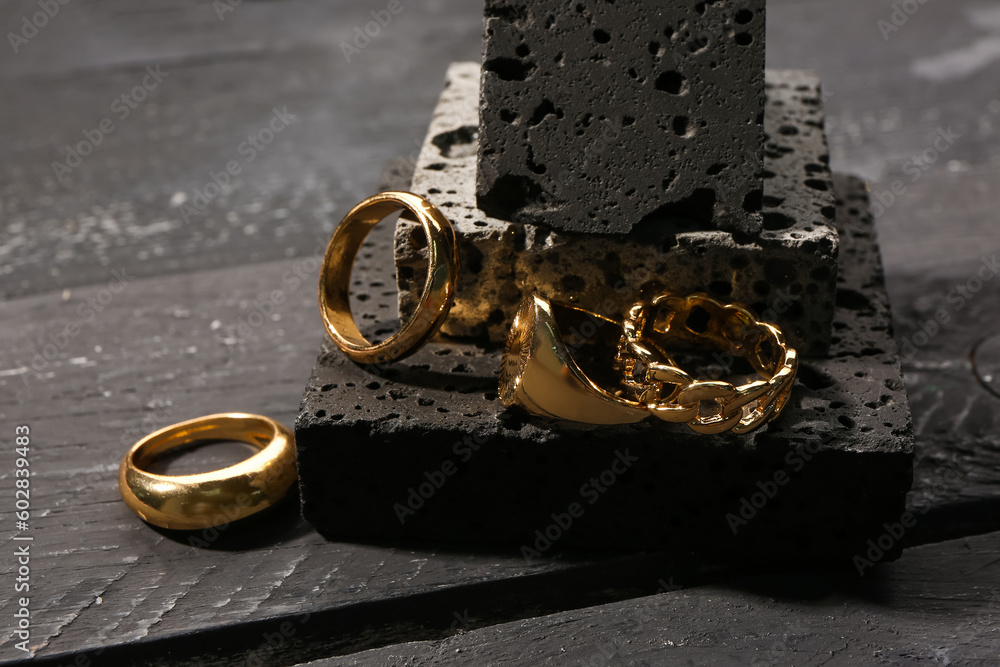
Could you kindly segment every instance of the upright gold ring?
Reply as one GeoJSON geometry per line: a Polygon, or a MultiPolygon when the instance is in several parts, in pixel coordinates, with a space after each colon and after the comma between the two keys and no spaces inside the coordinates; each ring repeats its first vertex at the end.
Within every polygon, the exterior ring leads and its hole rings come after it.
{"type": "Polygon", "coordinates": [[[326,249],[319,284],[319,303],[326,330],[337,346],[351,359],[360,363],[382,363],[403,358],[416,351],[437,331],[449,312],[454,300],[459,269],[459,259],[455,234],[449,221],[430,201],[411,193],[389,191],[369,197],[354,207],[340,222],[326,249]],[[417,308],[397,333],[380,343],[370,343],[361,333],[351,313],[349,296],[351,272],[358,252],[371,229],[384,218],[401,209],[409,211],[421,225],[427,237],[428,273],[417,308]]]}
{"type": "Polygon", "coordinates": [[[263,416],[240,413],[225,413],[206,416],[172,425],[151,434],[138,441],[123,458],[119,470],[119,490],[126,504],[145,521],[164,528],[190,530],[222,525],[254,514],[273,505],[285,496],[297,478],[293,434],[282,424],[263,416]],[[150,473],[143,468],[155,458],[173,449],[194,443],[213,440],[232,440],[249,443],[262,451],[233,466],[211,472],[178,476],[150,473]]]}

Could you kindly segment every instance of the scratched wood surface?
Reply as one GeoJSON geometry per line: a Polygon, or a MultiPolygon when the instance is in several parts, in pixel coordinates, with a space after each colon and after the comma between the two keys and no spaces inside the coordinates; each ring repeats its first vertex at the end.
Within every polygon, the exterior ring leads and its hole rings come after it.
{"type": "MultiPolygon", "coordinates": [[[[339,46],[384,3],[319,4],[302,1],[242,3],[220,17],[208,2],[68,4],[17,53],[0,47],[0,155],[0,442],[10,442],[15,423],[33,426],[35,664],[70,664],[76,653],[96,664],[253,662],[283,665],[386,646],[348,659],[357,664],[424,662],[460,651],[501,663],[545,660],[556,645],[578,651],[550,658],[595,664],[703,661],[817,664],[827,659],[973,661],[999,655],[996,558],[999,503],[1000,280],[974,281],[985,256],[1000,252],[998,173],[1000,169],[1000,17],[993,3],[970,0],[925,4],[885,40],[877,21],[892,19],[892,1],[790,0],[769,3],[769,66],[815,68],[825,81],[833,167],[869,178],[883,210],[878,222],[894,305],[897,339],[913,346],[904,366],[919,442],[912,510],[919,516],[903,560],[855,580],[829,574],[690,573],[650,556],[525,562],[515,554],[454,552],[326,543],[296,517],[294,502],[248,531],[224,533],[209,549],[194,549],[136,521],[119,500],[113,481],[120,452],[140,434],[192,415],[234,409],[266,413],[291,425],[320,334],[315,309],[315,254],[344,210],[374,190],[385,161],[417,150],[448,62],[478,57],[480,3],[446,0],[413,3],[348,63],[339,46]],[[51,165],[107,116],[116,128],[60,183],[51,165]],[[240,145],[269,122],[277,108],[297,117],[250,161],[240,145]],[[124,119],[111,108],[114,99],[142,82],[151,67],[163,78],[124,119]],[[198,192],[233,159],[242,168],[229,189],[191,213],[198,192]],[[277,286],[285,296],[263,326],[247,328],[242,323],[277,286]],[[657,641],[694,636],[682,653],[659,653],[657,641]],[[918,336],[942,309],[948,317],[936,333],[918,336]],[[658,589],[663,581],[685,589],[631,601],[658,589]],[[797,586],[812,591],[805,602],[786,599],[797,586]],[[465,633],[442,644],[408,644],[465,633]],[[953,142],[931,154],[941,132],[953,142]],[[60,338],[69,323],[79,323],[79,333],[60,338]],[[128,284],[116,294],[115,270],[128,284]]],[[[1,470],[0,617],[9,617],[13,574],[11,457],[1,470]]],[[[232,460],[237,450],[212,447],[177,462],[178,470],[232,460]]],[[[31,6],[11,3],[0,10],[13,30],[31,6]]],[[[0,661],[19,659],[3,624],[0,661]]]]}

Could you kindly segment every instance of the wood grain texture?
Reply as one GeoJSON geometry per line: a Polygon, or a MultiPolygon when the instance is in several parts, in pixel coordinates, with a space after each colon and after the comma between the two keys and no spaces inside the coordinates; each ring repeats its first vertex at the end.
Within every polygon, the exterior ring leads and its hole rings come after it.
{"type": "MultiPolygon", "coordinates": [[[[288,283],[332,230],[332,222],[370,192],[386,159],[417,150],[449,61],[476,58],[480,51],[481,5],[463,0],[405,3],[407,10],[349,64],[338,45],[370,18],[371,3],[243,2],[220,21],[211,2],[70,4],[18,54],[0,48],[0,442],[27,422],[35,430],[37,664],[72,664],[66,653],[89,649],[90,664],[206,664],[256,657],[275,665],[418,639],[654,591],[678,572],[654,559],[576,563],[538,561],[529,571],[519,557],[488,553],[420,552],[376,545],[327,544],[296,519],[294,504],[259,524],[256,530],[193,549],[138,522],[120,502],[114,485],[118,457],[134,438],[168,423],[207,412],[236,409],[263,412],[291,424],[320,337],[312,277],[294,289],[288,283]],[[299,118],[234,180],[233,187],[188,224],[180,205],[232,159],[247,134],[263,128],[276,105],[299,118]],[[170,76],[61,184],[50,163],[110,112],[110,104],[158,64],[170,76]],[[286,300],[275,307],[280,318],[240,334],[255,299],[284,288],[286,300]],[[80,305],[101,296],[116,269],[135,277],[99,314],[80,305]],[[296,630],[280,649],[268,648],[284,621],[296,630]],[[313,611],[313,623],[299,624],[303,611],[313,611]],[[58,338],[75,321],[77,335],[58,338]]],[[[995,224],[1000,135],[996,61],[983,55],[995,38],[990,5],[976,0],[928,3],[886,42],[876,22],[891,15],[891,0],[780,0],[769,3],[768,66],[813,68],[822,75],[834,169],[864,174],[883,193],[898,179],[906,190],[878,219],[900,341],[916,332],[940,304],[950,308],[953,321],[907,359],[904,370],[918,430],[918,458],[912,509],[930,507],[907,538],[913,545],[998,530],[996,397],[973,374],[995,367],[996,285],[991,281],[959,311],[946,296],[976,273],[982,255],[1000,249],[1000,226],[995,224]],[[914,181],[906,162],[931,147],[938,129],[951,127],[961,136],[914,181]]],[[[696,645],[677,661],[736,661],[740,649],[771,664],[885,659],[953,663],[996,657],[996,534],[911,549],[858,586],[837,578],[781,575],[753,586],[764,598],[720,586],[689,589],[632,603],[638,610],[669,599],[665,614],[672,628],[688,626],[696,645]],[[786,602],[785,591],[832,589],[852,602],[786,602]]],[[[622,615],[601,609],[542,619],[517,637],[504,630],[494,636],[511,646],[548,648],[562,626],[581,639],[581,660],[613,663],[601,652],[603,637],[614,643],[622,615]]],[[[0,545],[0,589],[10,591],[11,543],[0,545]]],[[[233,451],[202,451],[197,464],[224,462],[233,451]]],[[[30,3],[3,9],[8,25],[15,26],[30,3]]],[[[427,647],[400,645],[395,654],[416,656],[427,647]]],[[[0,646],[0,660],[19,657],[8,641],[0,646]]],[[[706,579],[675,577],[678,586],[704,584],[706,579]]],[[[0,467],[0,488],[10,489],[8,467],[0,467]]],[[[670,657],[641,651],[632,662],[670,657]]],[[[0,521],[10,526],[10,504],[0,506],[0,521]]],[[[10,598],[0,595],[0,616],[10,613],[10,598]]],[[[734,573],[716,573],[707,579],[734,580],[734,573]]]]}
{"type": "MultiPolygon", "coordinates": [[[[155,2],[138,9],[125,2],[65,6],[17,55],[7,46],[0,50],[0,88],[3,98],[18,102],[0,107],[0,231],[0,298],[101,282],[110,267],[124,266],[141,277],[308,255],[316,235],[329,235],[336,220],[370,192],[386,159],[417,152],[449,62],[479,57],[482,7],[460,0],[430,2],[411,2],[359,53],[345,55],[341,44],[353,45],[354,29],[372,20],[372,3],[245,2],[219,17],[213,2],[155,2]],[[107,117],[116,127],[60,182],[51,164],[66,159],[65,145],[81,142],[107,117]],[[228,188],[197,211],[196,197],[231,160],[241,169],[228,188]],[[296,118],[258,152],[246,137],[267,128],[276,107],[296,118]],[[148,67],[159,68],[164,77],[133,110],[114,101],[142,83],[148,67]]],[[[20,20],[20,9],[11,5],[12,22],[20,20]]]]}
{"type": "MultiPolygon", "coordinates": [[[[130,443],[148,431],[196,415],[232,410],[264,413],[290,425],[322,331],[315,303],[316,261],[290,260],[239,268],[131,282],[88,324],[78,315],[78,308],[105,288],[90,288],[21,299],[5,304],[6,325],[0,334],[0,422],[7,442],[16,423],[32,426],[33,545],[35,632],[31,643],[38,652],[49,654],[187,632],[211,627],[425,592],[455,585],[561,569],[559,562],[528,564],[518,555],[451,554],[326,542],[300,521],[296,507],[216,550],[192,548],[183,534],[178,541],[141,523],[119,499],[116,481],[118,462],[130,443]],[[50,359],[40,357],[70,322],[81,322],[81,331],[50,359]],[[263,305],[271,302],[274,311],[260,326],[247,328],[263,305]],[[297,285],[290,280],[301,273],[309,279],[297,285]]],[[[13,569],[8,559],[0,575],[0,588],[12,589],[13,569]]],[[[0,537],[0,550],[7,560],[14,551],[9,530],[0,537]]],[[[12,464],[0,474],[0,487],[13,488],[12,464]]],[[[0,508],[0,520],[12,525],[12,501],[0,508]]],[[[13,603],[9,596],[1,596],[0,615],[13,603]]],[[[4,647],[4,656],[13,658],[12,647],[4,647]]],[[[210,454],[201,464],[216,464],[210,454]]]]}
{"type": "Polygon", "coordinates": [[[743,578],[712,585],[475,630],[443,640],[411,643],[310,663],[309,667],[354,667],[438,665],[699,665],[904,665],[919,664],[994,665],[1000,648],[1000,566],[996,556],[1000,533],[913,549],[902,559],[859,581],[854,573],[800,572],[743,578]]]}

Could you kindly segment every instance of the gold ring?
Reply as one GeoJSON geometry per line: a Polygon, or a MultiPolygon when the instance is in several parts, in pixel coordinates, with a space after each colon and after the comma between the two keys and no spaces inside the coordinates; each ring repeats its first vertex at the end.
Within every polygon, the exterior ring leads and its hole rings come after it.
{"type": "Polygon", "coordinates": [[[403,358],[416,351],[438,330],[454,302],[459,266],[459,259],[455,234],[449,220],[429,201],[412,193],[400,192],[383,192],[362,201],[345,216],[334,232],[325,253],[319,283],[320,310],[328,333],[338,347],[351,359],[360,363],[382,363],[403,358]],[[397,333],[380,343],[372,344],[361,333],[351,313],[349,296],[351,272],[358,252],[371,229],[384,218],[401,209],[407,209],[422,226],[428,241],[428,273],[420,300],[413,314],[397,333]]]}
{"type": "Polygon", "coordinates": [[[137,442],[124,457],[119,468],[119,490],[126,504],[147,523],[168,529],[191,530],[221,525],[252,515],[273,505],[285,496],[297,478],[293,434],[282,424],[263,416],[239,413],[225,413],[206,416],[172,425],[149,435],[137,442]],[[147,472],[143,467],[158,456],[175,448],[209,440],[233,440],[248,443],[262,449],[253,456],[237,464],[217,471],[181,476],[164,475],[147,472]]]}
{"type": "Polygon", "coordinates": [[[797,370],[797,352],[786,345],[783,333],[774,325],[760,321],[746,308],[738,304],[723,304],[703,294],[693,294],[686,297],[665,293],[633,305],[622,324],[622,336],[615,362],[622,374],[622,385],[654,415],[668,422],[687,423],[692,430],[705,434],[715,434],[730,430],[738,434],[747,433],[778,416],[786,405],[797,370]],[[701,345],[707,340],[727,354],[747,359],[761,379],[739,385],[724,381],[696,380],[661,352],[667,339],[690,345],[701,345]]]}
{"type": "MultiPolygon", "coordinates": [[[[552,301],[538,293],[525,299],[514,319],[502,360],[499,378],[499,397],[506,406],[518,405],[534,415],[570,421],[604,425],[636,423],[649,417],[649,413],[641,403],[621,397],[620,391],[606,389],[588,375],[573,354],[600,337],[602,329],[607,328],[614,336],[614,343],[620,337],[621,323],[575,306],[552,301]]],[[[607,370],[614,371],[607,362],[607,370]]]]}

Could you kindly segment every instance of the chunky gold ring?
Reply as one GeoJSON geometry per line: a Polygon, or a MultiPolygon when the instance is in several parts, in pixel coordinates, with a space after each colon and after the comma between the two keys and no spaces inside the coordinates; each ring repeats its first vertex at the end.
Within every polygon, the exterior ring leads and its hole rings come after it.
{"type": "Polygon", "coordinates": [[[285,496],[297,478],[293,434],[282,424],[263,416],[239,413],[225,413],[206,416],[172,425],[149,435],[137,442],[124,457],[119,468],[119,490],[126,504],[145,521],[162,528],[190,530],[222,525],[254,514],[273,505],[285,496]],[[261,451],[237,464],[217,471],[188,475],[174,476],[149,473],[143,467],[158,456],[173,449],[194,443],[213,440],[235,440],[259,447],[261,451]]]}
{"type": "Polygon", "coordinates": [[[746,433],[777,417],[786,405],[797,370],[797,352],[786,345],[783,333],[774,325],[760,321],[746,308],[738,304],[723,304],[703,294],[695,294],[684,297],[666,293],[636,304],[631,308],[622,324],[623,333],[615,361],[622,374],[622,384],[654,415],[668,422],[687,423],[691,429],[703,434],[715,434],[730,430],[739,434],[746,433]],[[730,355],[746,358],[762,379],[737,386],[729,382],[696,380],[661,351],[668,339],[682,344],[701,345],[708,341],[730,355]],[[707,320],[692,324],[696,310],[707,320]]]}
{"type": "Polygon", "coordinates": [[[336,229],[325,252],[319,285],[319,303],[326,330],[337,346],[351,359],[360,363],[382,363],[403,358],[419,349],[439,328],[453,304],[459,269],[459,259],[455,234],[449,221],[430,201],[411,193],[389,191],[372,196],[358,204],[345,216],[336,229]],[[428,273],[420,300],[414,313],[398,332],[381,343],[371,344],[361,333],[351,313],[349,295],[351,271],[358,252],[371,229],[384,218],[401,209],[407,209],[422,226],[428,241],[428,273]]]}
{"type": "MultiPolygon", "coordinates": [[[[622,397],[620,391],[603,387],[586,373],[572,354],[605,327],[611,331],[615,342],[620,336],[622,323],[574,306],[552,301],[537,293],[525,299],[514,319],[502,360],[499,378],[499,397],[506,406],[518,405],[534,415],[570,421],[604,425],[636,423],[649,417],[649,413],[640,402],[622,397]]],[[[614,372],[606,358],[607,370],[614,372]]],[[[606,353],[611,355],[612,346],[606,353]]]]}

